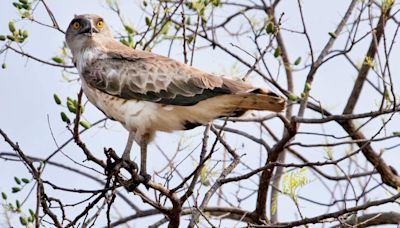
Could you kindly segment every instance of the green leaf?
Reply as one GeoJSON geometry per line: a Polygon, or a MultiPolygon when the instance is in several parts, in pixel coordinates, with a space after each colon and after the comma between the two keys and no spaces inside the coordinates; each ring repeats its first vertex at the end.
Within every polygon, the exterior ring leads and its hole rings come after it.
{"type": "Polygon", "coordinates": [[[28,31],[27,30],[23,30],[21,35],[22,35],[23,38],[27,38],[29,35],[28,31]]]}
{"type": "Polygon", "coordinates": [[[10,21],[8,25],[9,27],[10,32],[12,33],[16,32],[16,28],[14,22],[10,21]]]}
{"type": "Polygon", "coordinates": [[[22,9],[22,5],[16,2],[13,2],[13,6],[18,9],[22,9]]]}
{"type": "Polygon", "coordinates": [[[311,90],[311,84],[310,83],[306,83],[305,86],[305,91],[307,91],[307,92],[311,90]]]}
{"type": "Polygon", "coordinates": [[[274,34],[275,32],[275,27],[273,23],[271,22],[269,22],[266,28],[267,35],[268,34],[274,34]]]}
{"type": "Polygon", "coordinates": [[[22,12],[21,14],[21,18],[24,19],[25,18],[32,19],[33,18],[29,12],[30,11],[25,11],[27,12],[22,12]]]}
{"type": "Polygon", "coordinates": [[[89,129],[91,127],[90,123],[89,123],[86,121],[80,121],[80,125],[86,129],[89,129]]]}
{"type": "Polygon", "coordinates": [[[127,25],[124,25],[124,27],[128,34],[132,34],[134,31],[134,30],[131,26],[127,25]]]}
{"type": "Polygon", "coordinates": [[[178,30],[182,27],[178,24],[175,24],[174,26],[176,31],[177,30],[178,30]]]}
{"type": "Polygon", "coordinates": [[[126,46],[130,47],[129,46],[129,42],[124,39],[120,39],[120,42],[126,46]]]}
{"type": "Polygon", "coordinates": [[[16,200],[16,206],[17,208],[21,208],[21,205],[19,200],[16,200]]]}
{"type": "Polygon", "coordinates": [[[19,217],[20,223],[24,226],[26,226],[28,224],[26,220],[27,219],[21,216],[19,217]]]}
{"type": "Polygon", "coordinates": [[[145,17],[145,22],[147,26],[150,26],[151,24],[151,19],[149,17],[145,17]]]}
{"type": "Polygon", "coordinates": [[[29,212],[32,217],[35,217],[35,212],[30,208],[29,207],[29,212]]]}
{"type": "Polygon", "coordinates": [[[187,40],[188,44],[191,44],[194,39],[194,37],[195,36],[191,35],[187,37],[187,40]]]}
{"type": "Polygon", "coordinates": [[[60,97],[56,94],[54,94],[53,96],[54,98],[54,100],[58,106],[59,105],[62,103],[60,97]]]}
{"type": "Polygon", "coordinates": [[[64,60],[61,58],[57,56],[53,57],[52,56],[52,60],[57,63],[61,64],[64,63],[64,60]]]}
{"type": "Polygon", "coordinates": [[[185,4],[189,9],[193,9],[193,2],[185,2],[185,4]]]}
{"type": "Polygon", "coordinates": [[[168,33],[171,22],[169,21],[165,23],[162,27],[160,31],[160,33],[166,35],[168,33]]]}
{"type": "Polygon", "coordinates": [[[75,102],[72,100],[68,98],[67,103],[67,107],[70,112],[75,113],[76,113],[76,102],[75,102]]]}
{"type": "Polygon", "coordinates": [[[15,37],[11,35],[7,35],[7,39],[9,39],[10,41],[14,41],[17,39],[15,37]]]}
{"type": "Polygon", "coordinates": [[[279,47],[277,47],[274,52],[274,54],[273,54],[275,58],[279,57],[281,54],[281,48],[279,47]]]}
{"type": "Polygon", "coordinates": [[[147,7],[148,3],[146,0],[143,1],[143,6],[146,7],[147,7]]]}
{"type": "Polygon", "coordinates": [[[0,35],[0,41],[5,41],[6,39],[7,38],[3,35],[0,35]]]}
{"type": "Polygon", "coordinates": [[[6,69],[6,67],[7,67],[5,63],[3,63],[1,67],[2,69],[6,69]]]}
{"type": "Polygon", "coordinates": [[[220,0],[211,0],[212,4],[215,6],[219,6],[220,4],[220,0]]]}
{"type": "Polygon", "coordinates": [[[21,180],[17,177],[14,177],[15,182],[19,185],[21,184],[21,180]]]}
{"type": "Polygon", "coordinates": [[[297,95],[293,94],[294,93],[289,93],[288,95],[288,99],[294,102],[296,102],[298,99],[297,95]]]}
{"type": "Polygon", "coordinates": [[[4,192],[1,193],[2,197],[3,200],[7,200],[7,194],[4,192]]]}
{"type": "Polygon", "coordinates": [[[24,4],[28,4],[28,0],[19,0],[20,3],[24,4]]]}
{"type": "Polygon", "coordinates": [[[337,37],[335,33],[334,32],[330,32],[328,33],[331,38],[336,39],[337,37]]]}
{"type": "Polygon", "coordinates": [[[393,132],[393,136],[395,136],[400,137],[400,131],[395,131],[397,132],[393,132]]]}
{"type": "Polygon", "coordinates": [[[22,189],[19,187],[12,187],[12,193],[16,193],[20,191],[22,189]]]}
{"type": "Polygon", "coordinates": [[[23,178],[21,179],[23,183],[24,182],[26,184],[30,183],[30,180],[26,178],[23,178]]]}
{"type": "Polygon", "coordinates": [[[30,10],[31,8],[30,4],[22,4],[22,8],[24,8],[26,10],[30,10]]]}
{"type": "Polygon", "coordinates": [[[300,57],[299,57],[295,60],[294,65],[299,65],[301,62],[302,58],[300,57]]]}
{"type": "Polygon", "coordinates": [[[68,124],[72,123],[70,121],[70,120],[67,115],[63,112],[61,112],[61,115],[60,113],[62,121],[68,124]]]}

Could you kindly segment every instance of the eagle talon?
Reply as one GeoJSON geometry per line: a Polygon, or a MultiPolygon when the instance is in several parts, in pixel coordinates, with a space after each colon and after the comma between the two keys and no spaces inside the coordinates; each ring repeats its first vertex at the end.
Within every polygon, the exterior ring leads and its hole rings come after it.
{"type": "Polygon", "coordinates": [[[150,175],[146,173],[142,173],[141,171],[140,176],[145,180],[143,182],[146,186],[147,184],[151,179],[151,175],[150,175]]]}
{"type": "Polygon", "coordinates": [[[108,170],[114,175],[119,173],[121,168],[124,168],[132,174],[136,174],[138,169],[138,167],[136,163],[128,159],[121,158],[110,164],[109,165],[106,170],[108,170]]]}
{"type": "Polygon", "coordinates": [[[132,174],[137,173],[138,168],[137,164],[129,159],[122,157],[121,160],[117,161],[119,162],[119,168],[124,168],[132,174]]]}
{"type": "Polygon", "coordinates": [[[118,160],[116,161],[112,163],[111,162],[110,169],[110,174],[115,175],[117,175],[120,171],[121,166],[122,168],[122,162],[123,164],[122,160],[118,160]]]}
{"type": "Polygon", "coordinates": [[[121,160],[117,160],[114,162],[107,162],[107,166],[105,168],[105,174],[107,174],[109,176],[118,175],[120,169],[122,165],[122,164],[121,160]]]}

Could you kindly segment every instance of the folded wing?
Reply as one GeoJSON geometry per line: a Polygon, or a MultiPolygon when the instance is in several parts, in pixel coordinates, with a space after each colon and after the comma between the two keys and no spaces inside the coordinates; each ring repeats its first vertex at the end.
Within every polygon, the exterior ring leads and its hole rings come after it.
{"type": "Polygon", "coordinates": [[[221,77],[214,76],[203,72],[192,67],[174,60],[161,56],[146,52],[136,51],[130,49],[123,52],[109,52],[106,56],[96,60],[84,70],[82,74],[86,82],[90,85],[108,94],[126,99],[135,99],[148,101],[171,105],[178,105],[185,106],[194,105],[201,101],[212,97],[229,94],[233,94],[247,92],[255,88],[248,84],[221,77]]]}

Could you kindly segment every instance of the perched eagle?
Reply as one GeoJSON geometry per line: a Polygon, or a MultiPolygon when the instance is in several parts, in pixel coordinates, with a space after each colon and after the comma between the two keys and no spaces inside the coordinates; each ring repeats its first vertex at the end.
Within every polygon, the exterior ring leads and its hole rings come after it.
{"type": "Polygon", "coordinates": [[[169,58],[148,52],[132,49],[115,40],[102,18],[92,14],[76,15],[66,31],[66,40],[68,47],[72,50],[73,61],[80,75],[83,90],[89,101],[102,111],[106,116],[121,123],[129,132],[128,141],[122,157],[122,161],[130,161],[130,151],[134,140],[141,146],[141,161],[140,174],[147,178],[146,165],[147,144],[153,139],[156,131],[170,132],[176,130],[187,130],[207,123],[217,118],[230,116],[238,117],[250,110],[264,110],[280,112],[285,108],[285,99],[265,89],[256,88],[243,82],[216,76],[169,58]]]}

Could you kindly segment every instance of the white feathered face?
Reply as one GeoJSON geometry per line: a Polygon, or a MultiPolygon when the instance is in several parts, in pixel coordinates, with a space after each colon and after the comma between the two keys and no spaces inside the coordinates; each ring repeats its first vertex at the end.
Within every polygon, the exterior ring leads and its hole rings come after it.
{"type": "Polygon", "coordinates": [[[67,44],[72,51],[76,51],[81,50],[94,41],[104,38],[113,38],[109,30],[104,21],[100,16],[92,14],[82,14],[84,15],[79,15],[74,18],[70,23],[66,33],[66,40],[67,44]]]}

